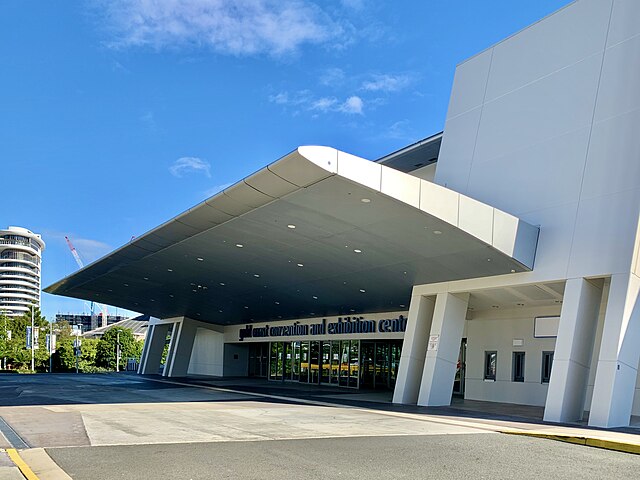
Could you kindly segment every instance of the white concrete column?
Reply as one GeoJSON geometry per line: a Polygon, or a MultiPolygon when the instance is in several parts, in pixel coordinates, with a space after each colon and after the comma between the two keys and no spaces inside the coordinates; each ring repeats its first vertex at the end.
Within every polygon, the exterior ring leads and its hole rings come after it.
{"type": "Polygon", "coordinates": [[[418,395],[428,340],[435,303],[434,297],[426,297],[419,295],[413,295],[411,301],[407,321],[407,325],[405,333],[396,383],[392,403],[407,404],[417,403],[418,395]]]}
{"type": "Polygon", "coordinates": [[[640,278],[632,274],[617,274],[612,276],[597,367],[589,420],[589,426],[611,428],[629,426],[640,357],[640,306],[638,302],[638,294],[640,290],[640,278]]]}
{"type": "Polygon", "coordinates": [[[181,321],[175,324],[170,347],[170,355],[167,356],[167,362],[163,375],[169,377],[182,377],[187,375],[190,360],[197,329],[196,322],[184,317],[181,321]]]}
{"type": "Polygon", "coordinates": [[[153,325],[150,325],[145,342],[138,371],[141,374],[156,374],[158,373],[163,352],[166,341],[166,337],[168,332],[169,324],[157,324],[153,325]]]}
{"type": "Polygon", "coordinates": [[[469,297],[468,293],[462,294],[440,293],[436,298],[430,335],[434,337],[438,335],[436,348],[431,350],[427,349],[417,405],[428,406],[435,406],[450,405],[455,375],[460,349],[463,330],[467,312],[469,297]]]}
{"type": "Polygon", "coordinates": [[[545,405],[544,420],[551,422],[570,422],[582,420],[583,415],[588,381],[602,295],[602,281],[589,281],[581,278],[567,280],[565,288],[561,314],[553,361],[552,371],[545,405]]]}

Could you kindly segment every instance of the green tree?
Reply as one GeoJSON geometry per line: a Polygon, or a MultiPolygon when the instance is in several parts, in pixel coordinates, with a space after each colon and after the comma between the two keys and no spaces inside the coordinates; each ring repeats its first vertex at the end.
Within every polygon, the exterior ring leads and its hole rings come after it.
{"type": "MultiPolygon", "coordinates": [[[[16,369],[29,369],[31,365],[31,350],[26,348],[26,328],[31,326],[31,309],[18,317],[8,317],[2,318],[1,328],[3,340],[0,343],[0,348],[7,359],[7,364],[16,369]],[[6,324],[6,331],[11,331],[11,340],[8,339],[4,329],[6,324]]],[[[44,371],[48,366],[48,353],[46,349],[45,335],[49,332],[49,325],[45,318],[41,314],[40,309],[36,307],[34,310],[34,325],[40,329],[39,348],[34,352],[35,364],[36,368],[44,371]]]]}
{"type": "Polygon", "coordinates": [[[125,368],[127,358],[135,357],[138,349],[136,342],[131,330],[126,328],[114,326],[106,331],[98,342],[95,360],[96,366],[112,369],[116,369],[116,346],[118,334],[120,334],[121,360],[120,367],[125,368]]]}

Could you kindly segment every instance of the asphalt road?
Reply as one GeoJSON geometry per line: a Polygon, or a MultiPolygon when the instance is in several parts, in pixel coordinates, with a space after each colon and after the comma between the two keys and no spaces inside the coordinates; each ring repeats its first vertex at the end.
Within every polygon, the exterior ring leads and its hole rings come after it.
{"type": "MultiPolygon", "coordinates": [[[[268,385],[258,386],[263,392],[246,393],[222,388],[199,387],[181,382],[168,382],[132,375],[0,375],[0,448],[25,448],[24,453],[44,451],[75,480],[128,479],[351,479],[424,479],[475,478],[616,479],[640,479],[640,456],[539,439],[495,433],[503,422],[489,420],[480,423],[457,417],[441,417],[334,403],[341,395],[327,388],[322,398],[295,399],[282,397],[284,390],[268,385]]],[[[0,480],[16,474],[15,468],[0,462],[0,480]]],[[[539,425],[518,424],[523,428],[535,428],[539,425]]]]}
{"type": "Polygon", "coordinates": [[[479,479],[639,479],[640,457],[632,455],[544,440],[498,434],[476,435],[387,436],[267,441],[153,445],[47,449],[48,454],[75,480],[140,479],[253,479],[259,480],[284,479],[479,479]]]}

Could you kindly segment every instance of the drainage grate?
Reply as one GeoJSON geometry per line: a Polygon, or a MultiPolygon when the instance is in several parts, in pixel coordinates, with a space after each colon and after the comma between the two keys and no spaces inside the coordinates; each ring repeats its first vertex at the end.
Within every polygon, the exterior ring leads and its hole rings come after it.
{"type": "Polygon", "coordinates": [[[30,445],[26,443],[14,429],[0,416],[0,431],[12,446],[13,448],[18,449],[25,449],[30,448],[30,445]]]}

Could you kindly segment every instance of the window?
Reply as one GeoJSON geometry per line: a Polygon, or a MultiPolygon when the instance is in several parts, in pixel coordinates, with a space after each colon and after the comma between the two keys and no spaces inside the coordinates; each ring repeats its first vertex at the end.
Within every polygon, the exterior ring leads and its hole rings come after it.
{"type": "Polygon", "coordinates": [[[525,352],[513,352],[512,377],[512,382],[524,382],[524,372],[525,352]]]}
{"type": "Polygon", "coordinates": [[[553,361],[554,351],[542,351],[542,362],[541,383],[549,383],[550,380],[553,361]]]}
{"type": "Polygon", "coordinates": [[[496,379],[497,351],[485,351],[485,357],[484,380],[490,380],[495,381],[496,379]]]}

